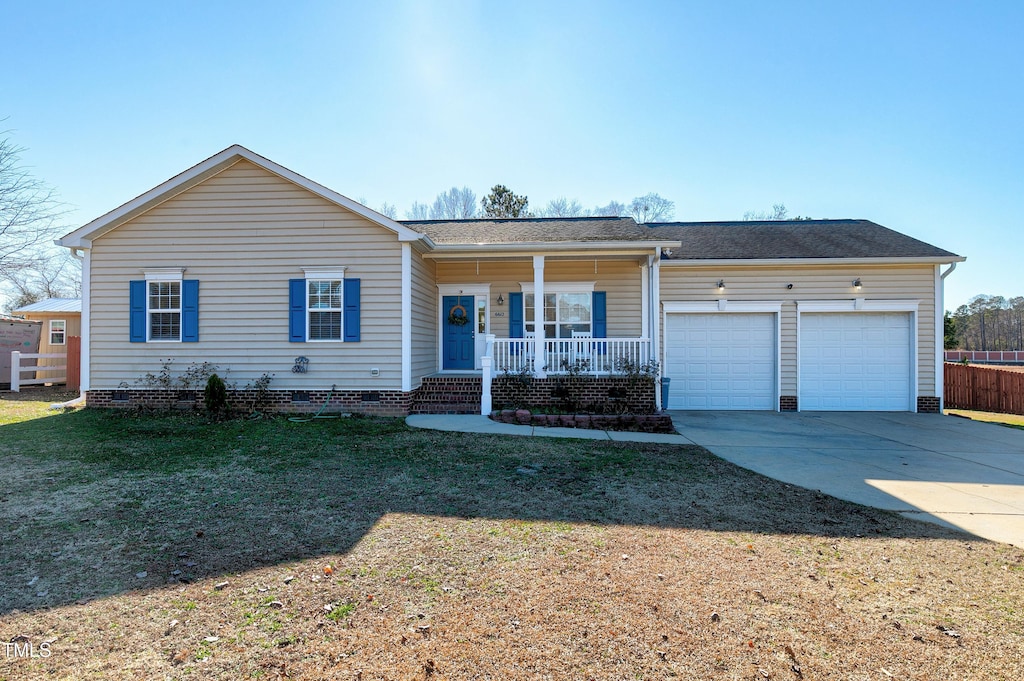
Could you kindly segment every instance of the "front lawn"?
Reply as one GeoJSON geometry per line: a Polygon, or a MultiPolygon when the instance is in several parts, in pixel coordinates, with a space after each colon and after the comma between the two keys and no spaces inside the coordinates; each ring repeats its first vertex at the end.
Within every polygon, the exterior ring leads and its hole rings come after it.
{"type": "Polygon", "coordinates": [[[1024,551],[841,501],[761,477],[693,447],[456,434],[408,429],[401,420],[358,418],[295,423],[282,419],[238,420],[214,424],[199,416],[46,410],[55,397],[43,393],[37,401],[0,399],[0,626],[7,656],[0,656],[0,678],[196,679],[628,679],[694,678],[757,679],[1021,678],[1024,668],[1024,551]]]}

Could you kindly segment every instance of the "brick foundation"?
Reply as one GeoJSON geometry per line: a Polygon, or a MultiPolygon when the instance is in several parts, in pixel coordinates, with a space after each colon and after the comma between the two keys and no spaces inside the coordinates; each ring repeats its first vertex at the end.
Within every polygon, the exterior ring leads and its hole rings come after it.
{"type": "MultiPolygon", "coordinates": [[[[325,414],[346,412],[383,416],[404,416],[408,414],[413,394],[400,391],[339,391],[319,390],[298,391],[286,390],[270,390],[259,410],[270,413],[307,413],[319,411],[330,394],[330,403],[324,411],[325,414]],[[301,397],[308,397],[308,401],[293,401],[293,393],[301,393],[301,397]]],[[[88,407],[110,408],[142,408],[162,410],[180,410],[203,409],[203,391],[127,390],[91,390],[86,393],[86,403],[88,407]]],[[[229,391],[228,401],[231,408],[240,412],[248,412],[254,409],[257,392],[249,390],[229,391]]]]}
{"type": "Polygon", "coordinates": [[[940,398],[935,396],[918,396],[917,401],[917,412],[922,413],[939,413],[941,404],[940,403],[940,398]]]}
{"type": "Polygon", "coordinates": [[[798,407],[797,397],[785,395],[780,397],[779,403],[780,411],[797,411],[798,407]]]}
{"type": "Polygon", "coordinates": [[[655,400],[655,387],[649,383],[631,381],[627,378],[617,377],[550,377],[542,379],[533,379],[527,387],[516,379],[499,376],[494,379],[492,386],[492,400],[495,409],[530,407],[559,409],[569,406],[570,410],[586,413],[652,413],[656,411],[655,400]]]}

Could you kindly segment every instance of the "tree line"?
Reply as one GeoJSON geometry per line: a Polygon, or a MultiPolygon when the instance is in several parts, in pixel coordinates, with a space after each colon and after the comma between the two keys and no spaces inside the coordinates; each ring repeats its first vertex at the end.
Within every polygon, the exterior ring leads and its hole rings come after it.
{"type": "Polygon", "coordinates": [[[1009,298],[1003,296],[977,295],[966,304],[959,306],[955,312],[946,311],[944,318],[944,345],[946,349],[985,351],[1024,351],[1024,296],[1009,298]]]}
{"type": "MultiPolygon", "coordinates": [[[[604,205],[586,209],[579,200],[562,197],[550,200],[545,206],[534,212],[530,209],[528,196],[516,193],[503,184],[496,184],[478,203],[476,193],[468,187],[454,187],[437,195],[431,204],[415,201],[405,215],[406,220],[452,220],[482,218],[529,218],[616,217],[631,216],[639,223],[669,221],[674,217],[674,202],[655,193],[635,197],[628,205],[615,200],[604,205]]],[[[393,219],[397,219],[398,211],[394,205],[386,202],[376,210],[393,219]]]]}

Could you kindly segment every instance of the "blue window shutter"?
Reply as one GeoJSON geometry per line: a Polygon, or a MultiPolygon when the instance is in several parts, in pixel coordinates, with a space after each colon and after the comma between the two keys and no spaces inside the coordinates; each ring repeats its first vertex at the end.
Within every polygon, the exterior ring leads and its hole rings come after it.
{"type": "MultiPolygon", "coordinates": [[[[607,338],[607,333],[606,292],[600,291],[594,291],[592,294],[592,335],[596,338],[607,338]]],[[[607,354],[607,343],[595,344],[598,354],[607,354]]]]}
{"type": "Polygon", "coordinates": [[[130,342],[146,342],[147,338],[146,327],[146,282],[143,280],[133,280],[129,282],[130,284],[130,299],[129,303],[130,311],[130,342]]]}
{"type": "Polygon", "coordinates": [[[511,292],[508,297],[509,303],[509,320],[510,328],[509,333],[511,338],[525,338],[523,296],[523,292],[511,292]]]}
{"type": "Polygon", "coordinates": [[[606,292],[600,291],[594,291],[592,294],[592,315],[593,323],[592,336],[599,338],[603,338],[607,337],[606,292]]]}
{"type": "Polygon", "coordinates": [[[198,342],[199,280],[182,280],[182,342],[198,342]]]}
{"type": "Polygon", "coordinates": [[[289,342],[306,342],[306,279],[289,279],[289,342]]]}
{"type": "Polygon", "coordinates": [[[344,290],[344,342],[360,342],[360,278],[347,278],[343,280],[344,290]]]}

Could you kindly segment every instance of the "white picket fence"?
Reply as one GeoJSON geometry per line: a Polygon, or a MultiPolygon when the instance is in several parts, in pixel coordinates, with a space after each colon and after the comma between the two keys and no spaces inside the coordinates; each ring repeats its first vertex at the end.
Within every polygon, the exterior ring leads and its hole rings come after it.
{"type": "Polygon", "coordinates": [[[67,353],[22,353],[18,351],[11,351],[11,391],[20,393],[20,387],[27,385],[41,385],[49,383],[65,383],[67,378],[67,353]],[[48,365],[42,366],[34,365],[22,366],[22,361],[32,359],[65,359],[65,365],[48,365]],[[32,372],[37,376],[42,373],[51,374],[55,372],[62,372],[58,375],[49,375],[44,378],[23,379],[21,373],[32,372]]]}

